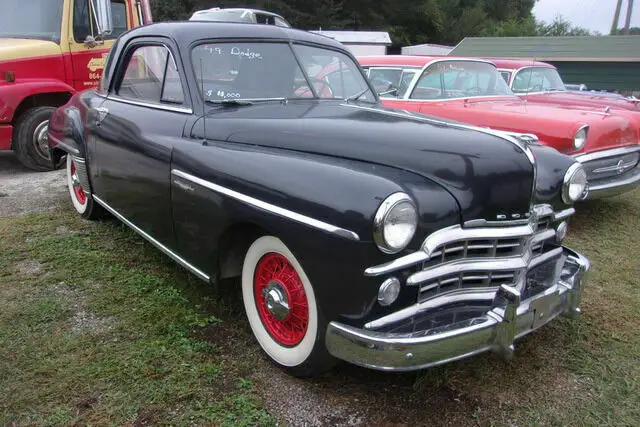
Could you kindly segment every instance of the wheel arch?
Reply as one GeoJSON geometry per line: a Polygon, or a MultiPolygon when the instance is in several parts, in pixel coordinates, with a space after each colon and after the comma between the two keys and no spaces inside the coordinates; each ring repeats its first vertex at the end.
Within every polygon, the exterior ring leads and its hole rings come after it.
{"type": "Polygon", "coordinates": [[[241,276],[245,254],[253,242],[258,238],[265,235],[270,235],[274,234],[262,227],[250,222],[242,222],[231,225],[224,231],[219,240],[217,255],[217,279],[223,279],[241,276]]]}

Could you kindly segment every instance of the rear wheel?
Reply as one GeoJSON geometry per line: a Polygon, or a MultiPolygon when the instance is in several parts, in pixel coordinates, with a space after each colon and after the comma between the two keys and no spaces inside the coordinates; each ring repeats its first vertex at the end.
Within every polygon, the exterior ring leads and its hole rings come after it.
{"type": "MultiPolygon", "coordinates": [[[[48,130],[49,120],[52,114],[55,110],[55,107],[45,106],[30,109],[23,113],[16,125],[16,129],[13,146],[19,161],[28,168],[38,171],[47,171],[52,169],[49,151],[48,130]]],[[[62,166],[62,160],[56,167],[62,166]]]]}
{"type": "Polygon", "coordinates": [[[242,273],[242,288],[245,310],[252,330],[258,342],[271,359],[295,376],[305,377],[319,374],[331,368],[336,360],[327,353],[324,340],[327,323],[318,309],[313,288],[302,267],[287,247],[278,239],[272,236],[265,236],[257,239],[250,247],[245,257],[242,273]]]}
{"type": "Polygon", "coordinates": [[[92,197],[90,188],[85,188],[79,179],[76,161],[71,155],[67,155],[67,181],[72,203],[77,212],[84,218],[92,220],[97,219],[103,216],[104,212],[103,208],[96,203],[92,197]]]}

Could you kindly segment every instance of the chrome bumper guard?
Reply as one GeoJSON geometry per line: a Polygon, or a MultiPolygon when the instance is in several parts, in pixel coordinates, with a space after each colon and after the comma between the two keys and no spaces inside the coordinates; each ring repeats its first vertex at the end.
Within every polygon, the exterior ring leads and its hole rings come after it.
{"type": "Polygon", "coordinates": [[[329,353],[337,358],[368,368],[389,371],[407,371],[425,368],[461,359],[487,351],[492,351],[510,358],[514,351],[514,341],[544,325],[560,315],[576,319],[580,316],[581,291],[589,269],[588,259],[564,246],[565,261],[562,274],[557,282],[542,292],[525,300],[521,300],[521,293],[514,287],[507,285],[500,286],[491,305],[483,316],[436,328],[408,333],[393,333],[365,330],[335,322],[329,324],[326,335],[326,343],[329,353]]]}

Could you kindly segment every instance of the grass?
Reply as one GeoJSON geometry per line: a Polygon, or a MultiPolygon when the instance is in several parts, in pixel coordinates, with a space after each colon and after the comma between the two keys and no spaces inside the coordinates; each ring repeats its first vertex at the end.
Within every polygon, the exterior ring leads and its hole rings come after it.
{"type": "Polygon", "coordinates": [[[71,424],[182,424],[249,425],[275,423],[256,398],[250,382],[233,381],[239,374],[211,342],[197,337],[196,331],[220,322],[210,314],[218,302],[208,287],[179,269],[129,231],[115,222],[91,223],[79,220],[66,208],[55,213],[0,220],[0,350],[0,426],[12,423],[52,425],[71,424]],[[32,268],[21,272],[21,265],[27,259],[32,268]]]}
{"type": "Polygon", "coordinates": [[[93,223],[79,220],[67,206],[50,213],[0,220],[0,425],[126,424],[273,425],[283,419],[283,413],[264,399],[285,382],[288,390],[312,391],[318,402],[327,402],[325,410],[332,425],[341,423],[338,413],[357,413],[364,424],[404,423],[408,425],[640,425],[640,191],[620,197],[581,205],[571,222],[568,245],[585,254],[593,263],[583,302],[584,315],[578,324],[561,318],[516,345],[516,357],[508,363],[488,354],[417,373],[397,375],[342,365],[329,374],[315,380],[297,381],[283,375],[264,378],[264,372],[274,369],[258,351],[244,320],[237,290],[224,288],[218,293],[187,273],[115,220],[93,223]]]}

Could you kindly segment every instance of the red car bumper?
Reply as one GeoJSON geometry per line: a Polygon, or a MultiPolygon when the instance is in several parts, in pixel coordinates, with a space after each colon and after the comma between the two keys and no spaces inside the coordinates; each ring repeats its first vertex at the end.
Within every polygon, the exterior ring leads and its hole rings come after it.
{"type": "Polygon", "coordinates": [[[9,150],[11,149],[11,142],[13,130],[13,126],[6,124],[0,124],[0,151],[9,150]]]}

